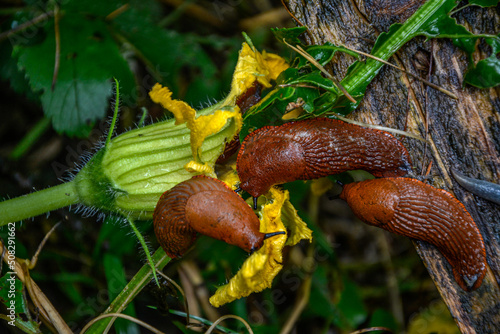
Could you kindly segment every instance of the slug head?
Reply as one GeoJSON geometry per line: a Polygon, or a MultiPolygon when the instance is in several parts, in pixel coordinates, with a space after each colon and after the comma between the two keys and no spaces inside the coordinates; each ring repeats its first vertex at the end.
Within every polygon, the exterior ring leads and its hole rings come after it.
{"type": "Polygon", "coordinates": [[[264,240],[265,234],[259,231],[260,226],[260,222],[257,216],[246,202],[234,192],[228,189],[227,191],[220,191],[216,190],[199,192],[191,196],[188,201],[186,207],[186,219],[192,228],[197,232],[239,247],[248,252],[258,249],[262,246],[264,240]]]}

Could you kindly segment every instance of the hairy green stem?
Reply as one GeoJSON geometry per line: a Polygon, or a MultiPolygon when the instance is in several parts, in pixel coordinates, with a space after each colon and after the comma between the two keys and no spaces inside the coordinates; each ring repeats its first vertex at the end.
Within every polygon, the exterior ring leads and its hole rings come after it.
{"type": "Polygon", "coordinates": [[[155,281],[158,286],[160,286],[156,273],[156,272],[152,258],[143,236],[137,228],[135,224],[133,219],[129,217],[127,219],[132,229],[136,235],[140,243],[143,248],[147,258],[149,264],[153,272],[153,274],[155,281]]]}
{"type": "Polygon", "coordinates": [[[79,203],[80,201],[75,188],[75,183],[73,181],[35,192],[12,199],[0,202],[0,226],[3,226],[11,222],[15,222],[32,217],[70,205],[79,203]]]}

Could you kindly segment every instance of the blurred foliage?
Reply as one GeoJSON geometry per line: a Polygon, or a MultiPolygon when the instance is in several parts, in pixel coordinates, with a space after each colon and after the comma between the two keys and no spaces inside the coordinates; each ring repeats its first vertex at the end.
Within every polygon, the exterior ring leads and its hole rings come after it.
{"type": "MultiPolygon", "coordinates": [[[[284,72],[277,82],[284,86],[267,96],[258,108],[249,111],[242,136],[253,128],[279,123],[287,105],[299,97],[305,99],[304,110],[317,116],[329,110],[334,102],[348,113],[354,106],[339,98],[338,89],[315,68],[278,41],[287,40],[291,45],[301,44],[299,36],[304,29],[274,30],[274,37],[269,27],[292,25],[279,1],[214,2],[137,0],[123,1],[72,0],[58,1],[25,0],[13,2],[0,9],[0,28],[5,32],[27,23],[29,27],[0,40],[0,77],[3,81],[3,114],[9,114],[0,130],[6,149],[1,151],[3,195],[17,195],[56,182],[50,161],[75,162],[82,146],[89,150],[101,140],[99,135],[84,142],[58,135],[88,137],[95,129],[107,128],[98,122],[108,116],[113,76],[121,82],[122,130],[132,127],[141,115],[140,109],[147,106],[153,119],[165,117],[147,98],[147,91],[157,82],[169,87],[177,97],[196,107],[220,99],[228,90],[238,51],[243,41],[239,28],[246,27],[256,47],[289,56],[295,66],[284,72]],[[25,156],[18,163],[4,158],[20,140],[30,127],[42,118],[42,111],[54,128],[33,139],[33,157],[25,156]],[[270,25],[247,23],[259,21],[261,12],[275,15],[270,25]],[[60,44],[59,65],[55,71],[56,44],[60,44]]],[[[242,250],[210,238],[200,237],[194,249],[181,261],[174,262],[163,271],[179,283],[186,276],[191,310],[197,309],[200,316],[214,321],[220,314],[233,313],[249,321],[255,333],[275,333],[280,330],[302,297],[307,299],[305,308],[295,324],[298,332],[347,332],[370,326],[385,326],[399,333],[411,317],[409,333],[419,333],[423,321],[434,330],[453,333],[455,328],[446,309],[436,310],[429,301],[440,298],[409,240],[390,235],[385,239],[392,251],[395,271],[388,270],[373,228],[355,221],[343,202],[317,198],[309,192],[309,183],[298,181],[285,186],[290,192],[292,202],[314,233],[315,242],[287,250],[285,267],[275,280],[273,288],[214,310],[205,306],[208,296],[237,272],[246,256],[242,250]],[[397,319],[387,290],[386,275],[396,276],[405,319],[397,319]],[[309,296],[298,293],[308,277],[312,280],[309,296]],[[193,262],[200,280],[185,268],[193,262]],[[430,311],[420,311],[428,305],[430,311]]],[[[46,217],[37,217],[31,225],[16,222],[16,256],[30,258],[49,229],[56,221],[63,221],[40,254],[39,263],[30,273],[74,331],[78,330],[105,309],[146,260],[129,226],[108,216],[103,222],[65,210],[46,217]]],[[[186,328],[183,317],[171,314],[168,310],[183,310],[183,297],[167,282],[159,288],[151,282],[125,312],[169,332],[194,332],[186,328]]],[[[500,45],[494,37],[484,39],[491,47],[491,57],[470,65],[466,81],[479,87],[498,85],[500,45]]],[[[328,44],[321,46],[302,46],[321,64],[327,64],[336,52],[352,53],[338,46],[328,44]]],[[[472,55],[476,39],[458,38],[456,34],[469,34],[456,25],[448,24],[441,37],[456,37],[454,42],[472,55]]],[[[120,318],[113,327],[117,333],[137,333],[143,330],[135,324],[120,318]]],[[[149,221],[137,225],[149,239],[151,250],[158,247],[149,221]]],[[[240,323],[229,321],[223,325],[237,331],[245,331],[240,323]]],[[[24,302],[18,301],[16,312],[30,314],[24,302]]],[[[0,287],[5,288],[8,268],[3,266],[0,287]]],[[[389,39],[399,26],[395,26],[376,43],[389,39]]],[[[27,317],[27,332],[34,332],[36,325],[27,317]]],[[[470,3],[490,7],[494,2],[476,0],[470,3]]],[[[0,236],[7,241],[7,229],[2,229],[0,236]]],[[[366,87],[353,94],[358,100],[366,87]]],[[[2,288],[0,300],[6,302],[5,292],[2,288]]],[[[2,329],[12,330],[2,322],[2,329]]]]}
{"type": "MultiPolygon", "coordinates": [[[[60,3],[53,1],[33,1],[14,14],[11,20],[4,22],[3,28],[15,28],[41,16],[48,16],[44,20],[17,34],[13,34],[1,44],[2,54],[2,79],[11,81],[13,90],[22,93],[28,93],[40,102],[47,117],[51,118],[54,129],[60,133],[86,137],[98,119],[102,119],[106,114],[112,90],[111,78],[115,76],[119,80],[123,90],[121,103],[133,107],[139,98],[143,98],[152,84],[159,82],[171,88],[175,94],[196,105],[206,102],[207,98],[219,99],[229,80],[221,80],[221,72],[216,65],[219,60],[211,58],[208,52],[221,54],[223,58],[230,56],[233,60],[240,43],[239,39],[199,35],[187,32],[180,33],[172,29],[165,29],[160,24],[169,18],[161,16],[161,4],[154,0],[115,0],[100,2],[93,0],[68,0],[60,3]],[[145,73],[133,73],[139,61],[145,73]],[[204,80],[193,80],[200,76],[204,80]]],[[[225,66],[232,68],[230,60],[225,66]]]]}

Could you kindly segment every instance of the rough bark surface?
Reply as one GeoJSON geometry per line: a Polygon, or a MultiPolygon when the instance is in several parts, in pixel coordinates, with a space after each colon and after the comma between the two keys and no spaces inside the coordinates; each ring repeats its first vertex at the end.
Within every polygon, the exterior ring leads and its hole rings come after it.
{"type": "MultiPolygon", "coordinates": [[[[498,183],[500,172],[500,91],[499,87],[483,90],[461,84],[467,67],[467,55],[452,45],[450,40],[444,39],[427,41],[423,38],[416,38],[405,45],[390,61],[458,95],[458,101],[423,84],[395,69],[385,66],[369,86],[361,104],[351,117],[362,122],[406,130],[428,139],[429,144],[408,138],[402,139],[409,151],[416,168],[414,177],[429,174],[427,181],[433,186],[451,191],[469,210],[480,230],[486,243],[488,263],[488,272],[481,287],[473,292],[465,292],[454,281],[450,266],[439,252],[432,246],[423,242],[415,242],[415,246],[462,333],[498,333],[500,325],[500,207],[466,191],[457,184],[450,174],[450,169],[454,168],[471,177],[498,183]]],[[[289,10],[300,23],[308,27],[305,38],[308,44],[322,44],[327,41],[346,46],[369,53],[378,34],[387,30],[393,22],[403,22],[417,10],[424,0],[353,0],[349,1],[333,0],[299,1],[286,1],[289,10]]],[[[468,7],[454,16],[458,22],[474,33],[498,34],[500,25],[500,6],[490,8],[468,7]]],[[[337,53],[331,64],[331,71],[340,82],[349,66],[353,61],[352,57],[337,53]]],[[[477,51],[476,60],[486,56],[477,51]]]]}

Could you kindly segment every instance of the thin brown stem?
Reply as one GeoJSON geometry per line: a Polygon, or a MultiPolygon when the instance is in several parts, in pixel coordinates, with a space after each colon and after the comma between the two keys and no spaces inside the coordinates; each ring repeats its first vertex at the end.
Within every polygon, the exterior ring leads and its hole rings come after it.
{"type": "Polygon", "coordinates": [[[59,18],[60,20],[59,8],[57,4],[55,5],[54,14],[54,22],[55,44],[55,58],[53,75],[51,87],[51,90],[54,91],[55,85],[57,81],[58,74],[60,65],[60,50],[61,46],[60,33],[59,18]]]}
{"type": "Polygon", "coordinates": [[[8,31],[6,31],[0,34],[0,41],[4,41],[3,40],[8,38],[13,35],[18,33],[32,26],[37,24],[54,15],[54,12],[46,12],[29,21],[22,24],[8,31]]]}
{"type": "Polygon", "coordinates": [[[289,47],[300,54],[310,62],[322,72],[326,77],[332,81],[335,85],[351,102],[356,103],[358,103],[357,102],[337,80],[320,64],[311,56],[304,50],[298,45],[295,47],[289,44],[284,40],[282,41],[289,47]]]}
{"type": "Polygon", "coordinates": [[[140,325],[154,333],[159,334],[163,334],[165,333],[161,331],[143,321],[128,315],[123,314],[119,313],[110,313],[108,314],[104,314],[100,315],[93,319],[84,327],[80,333],[81,334],[85,333],[92,325],[102,319],[109,317],[126,319],[140,325]]]}
{"type": "Polygon", "coordinates": [[[45,244],[50,236],[61,223],[62,222],[58,222],[51,228],[39,245],[36,252],[35,253],[32,258],[29,262],[28,267],[30,270],[34,268],[36,265],[38,258],[39,255],[45,244]]]}

